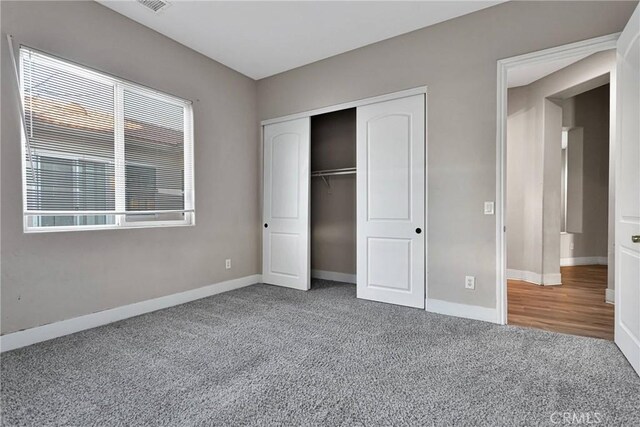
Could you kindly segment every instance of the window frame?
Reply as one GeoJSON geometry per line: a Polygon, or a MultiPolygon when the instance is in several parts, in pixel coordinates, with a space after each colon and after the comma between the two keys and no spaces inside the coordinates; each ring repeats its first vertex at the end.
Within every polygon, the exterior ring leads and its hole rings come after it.
{"type": "MultiPolygon", "coordinates": [[[[193,113],[192,102],[115,76],[97,71],[86,66],[21,45],[19,66],[20,84],[20,97],[25,98],[23,55],[32,52],[38,55],[39,59],[77,75],[112,85],[114,92],[114,156],[112,160],[115,166],[115,208],[116,214],[106,211],[104,215],[115,217],[115,224],[58,226],[38,226],[30,225],[30,218],[40,218],[45,215],[28,214],[27,197],[28,182],[27,177],[27,169],[31,167],[27,158],[27,144],[25,130],[21,126],[21,145],[23,216],[23,233],[39,233],[96,230],[109,230],[143,228],[195,226],[195,213],[193,113]],[[178,106],[183,108],[184,131],[183,166],[183,196],[184,218],[175,220],[159,220],[127,221],[126,204],[126,193],[124,119],[124,90],[178,106]]],[[[63,158],[72,158],[80,161],[88,156],[55,153],[40,149],[38,153],[63,158]]],[[[74,222],[84,214],[65,214],[60,216],[75,216],[74,222]]]]}

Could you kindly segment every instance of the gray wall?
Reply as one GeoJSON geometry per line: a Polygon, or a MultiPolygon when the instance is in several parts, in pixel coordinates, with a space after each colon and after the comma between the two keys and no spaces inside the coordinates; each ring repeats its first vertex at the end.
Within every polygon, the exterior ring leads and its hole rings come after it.
{"type": "MultiPolygon", "coordinates": [[[[338,176],[326,177],[330,187],[320,178],[311,178],[311,200],[310,217],[311,227],[311,269],[351,274],[356,274],[356,182],[355,175],[342,175],[338,176]]],[[[350,109],[312,117],[311,122],[311,171],[341,168],[354,167],[356,163],[356,109],[350,109]]]]}
{"type": "Polygon", "coordinates": [[[197,53],[94,2],[15,2],[1,1],[2,26],[1,125],[1,252],[2,334],[199,287],[260,272],[259,251],[260,242],[258,122],[256,108],[256,82],[197,53]],[[22,234],[20,131],[16,91],[4,33],[13,33],[16,41],[161,90],[194,101],[195,149],[196,226],[187,228],[161,228],[32,234],[22,234]],[[233,270],[224,270],[224,258],[233,258],[233,270]]]}
{"type": "Polygon", "coordinates": [[[561,212],[560,186],[561,178],[561,146],[562,124],[562,110],[561,103],[545,98],[543,102],[543,127],[542,131],[543,143],[543,188],[542,209],[543,213],[542,224],[542,234],[543,238],[542,249],[542,284],[560,284],[560,246],[561,212]]]}
{"type": "Polygon", "coordinates": [[[571,98],[572,119],[569,125],[573,127],[581,127],[583,131],[583,224],[582,233],[567,233],[562,236],[561,258],[590,257],[607,257],[608,251],[608,213],[609,183],[609,107],[610,85],[604,85],[571,98]]]}
{"type": "Polygon", "coordinates": [[[537,175],[542,168],[541,158],[538,146],[530,141],[536,130],[536,109],[531,106],[529,101],[530,85],[508,89],[507,149],[506,210],[507,240],[507,268],[517,270],[541,273],[542,257],[542,220],[541,179],[537,175]]]}
{"type": "Polygon", "coordinates": [[[423,85],[428,86],[428,263],[428,297],[454,302],[491,307],[496,305],[496,261],[495,216],[483,216],[483,201],[496,199],[496,60],[620,31],[631,15],[637,2],[509,2],[497,6],[355,50],[258,81],[259,118],[266,119],[423,85]],[[476,291],[464,289],[464,275],[476,275],[476,291]]]}
{"type": "Polygon", "coordinates": [[[2,334],[260,272],[260,169],[259,120],[428,84],[429,297],[489,307],[495,307],[495,217],[482,215],[483,200],[495,200],[495,162],[496,60],[622,30],[637,2],[510,2],[356,50],[255,82],[93,2],[0,2],[2,32],[14,33],[16,41],[194,101],[197,227],[186,228],[92,231],[23,235],[22,219],[19,124],[15,91],[6,44],[2,39],[1,118],[1,252],[2,334]],[[470,274],[477,276],[476,291],[464,290],[464,276],[470,274]],[[224,258],[233,258],[233,270],[224,271],[224,258]]]}
{"type": "MultiPolygon", "coordinates": [[[[586,91],[607,81],[615,65],[615,52],[611,50],[597,53],[523,87],[508,89],[507,147],[507,269],[532,272],[547,277],[559,276],[560,269],[561,236],[560,232],[561,206],[560,186],[561,166],[561,126],[572,126],[576,112],[570,97],[578,91],[586,91]]],[[[605,126],[608,133],[608,119],[605,126]]]]}

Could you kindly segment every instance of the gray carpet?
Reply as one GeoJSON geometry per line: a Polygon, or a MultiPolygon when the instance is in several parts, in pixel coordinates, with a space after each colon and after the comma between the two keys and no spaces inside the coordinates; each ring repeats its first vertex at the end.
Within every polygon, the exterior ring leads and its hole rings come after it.
{"type": "Polygon", "coordinates": [[[355,286],[314,280],[313,289],[307,293],[264,285],[256,285],[3,354],[1,359],[2,425],[71,425],[75,426],[148,425],[229,425],[471,425],[558,425],[567,420],[600,421],[601,425],[640,425],[640,380],[612,342],[454,318],[391,305],[355,299],[355,286]]]}

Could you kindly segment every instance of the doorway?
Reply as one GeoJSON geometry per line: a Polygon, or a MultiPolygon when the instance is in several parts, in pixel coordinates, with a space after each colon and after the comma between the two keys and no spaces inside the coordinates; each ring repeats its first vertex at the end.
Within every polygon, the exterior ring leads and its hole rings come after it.
{"type": "Polygon", "coordinates": [[[551,61],[571,60],[580,55],[591,55],[608,50],[615,50],[616,61],[615,68],[610,71],[610,105],[611,115],[610,138],[611,144],[610,157],[614,162],[610,172],[614,178],[609,181],[614,184],[610,195],[613,199],[613,222],[609,222],[609,236],[614,235],[614,250],[608,253],[608,282],[614,286],[614,341],[636,372],[640,374],[640,320],[638,308],[640,303],[640,204],[640,172],[637,161],[640,151],[640,124],[637,119],[640,112],[640,7],[636,7],[634,13],[621,33],[597,38],[497,61],[497,162],[496,166],[497,188],[496,250],[497,268],[496,296],[499,323],[506,324],[508,311],[507,288],[507,242],[506,213],[508,78],[509,72],[525,66],[542,65],[551,61]]]}
{"type": "Polygon", "coordinates": [[[507,142],[507,182],[506,201],[507,245],[508,323],[580,335],[613,340],[614,322],[613,300],[606,304],[608,290],[613,292],[613,283],[608,283],[608,255],[613,248],[613,235],[609,236],[610,209],[614,203],[610,193],[610,87],[609,80],[610,72],[602,73],[615,68],[615,52],[610,50],[590,55],[560,69],[551,66],[542,77],[535,72],[529,77],[536,79],[528,84],[510,85],[508,93],[507,142]]]}
{"type": "Polygon", "coordinates": [[[615,135],[615,85],[611,83],[615,76],[616,61],[615,50],[617,34],[510,59],[499,62],[499,86],[504,120],[499,119],[499,178],[498,259],[499,265],[498,306],[502,323],[533,327],[560,332],[609,339],[614,338],[613,273],[613,207],[614,203],[613,146],[609,143],[615,135]]]}

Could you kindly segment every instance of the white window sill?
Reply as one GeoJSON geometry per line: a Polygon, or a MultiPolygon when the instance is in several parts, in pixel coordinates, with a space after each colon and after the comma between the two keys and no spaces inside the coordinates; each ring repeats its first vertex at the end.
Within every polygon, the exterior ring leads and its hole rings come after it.
{"type": "Polygon", "coordinates": [[[188,227],[195,226],[195,220],[187,222],[183,221],[168,221],[152,223],[148,222],[137,224],[115,225],[108,225],[96,226],[94,225],[84,226],[34,227],[24,227],[24,233],[27,234],[54,233],[61,232],[84,231],[113,230],[119,230],[153,228],[184,227],[188,227]]]}

